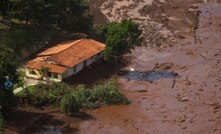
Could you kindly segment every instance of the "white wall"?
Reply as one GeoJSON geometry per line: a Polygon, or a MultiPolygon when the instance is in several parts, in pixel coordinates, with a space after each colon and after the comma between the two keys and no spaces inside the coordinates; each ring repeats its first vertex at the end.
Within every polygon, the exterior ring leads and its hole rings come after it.
{"type": "MultiPolygon", "coordinates": [[[[77,73],[83,69],[84,67],[84,62],[79,63],[77,66],[75,66],[72,68],[68,69],[67,74],[68,75],[63,75],[63,78],[62,77],[62,76],[61,74],[61,79],[65,79],[64,78],[65,78],[72,75],[77,73]],[[77,68],[76,69],[76,70],[74,73],[73,68],[77,68]]],[[[92,63],[102,58],[102,54],[98,55],[100,56],[96,55],[92,57],[94,58],[91,58],[87,59],[87,66],[91,65],[92,63]]]]}
{"type": "Polygon", "coordinates": [[[88,59],[87,60],[87,66],[91,64],[95,61],[96,57],[97,56],[94,56],[88,59]]]}
{"type": "Polygon", "coordinates": [[[34,70],[30,69],[27,69],[26,67],[26,76],[29,78],[38,79],[42,78],[41,77],[40,73],[36,70],[32,69],[34,70]],[[32,74],[29,72],[33,71],[37,74],[32,74]]]}
{"type": "Polygon", "coordinates": [[[73,74],[75,74],[83,69],[83,62],[79,64],[76,66],[76,72],[73,74]]]}
{"type": "Polygon", "coordinates": [[[73,74],[73,68],[72,68],[68,69],[67,77],[68,76],[69,76],[73,74]]]}

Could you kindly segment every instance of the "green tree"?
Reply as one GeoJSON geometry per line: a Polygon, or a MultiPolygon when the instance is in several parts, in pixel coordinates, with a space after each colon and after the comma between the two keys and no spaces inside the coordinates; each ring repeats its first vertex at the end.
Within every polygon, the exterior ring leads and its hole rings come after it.
{"type": "Polygon", "coordinates": [[[110,59],[114,58],[114,59],[118,60],[121,59],[123,54],[130,51],[130,49],[131,49],[140,44],[141,39],[141,35],[142,31],[138,28],[138,24],[137,24],[130,19],[126,19],[119,22],[114,22],[109,24],[105,30],[107,31],[106,34],[106,42],[107,46],[105,52],[104,50],[104,54],[105,58],[110,59]]]}
{"type": "Polygon", "coordinates": [[[17,67],[17,65],[15,53],[12,49],[8,48],[4,48],[0,50],[0,84],[0,100],[1,98],[0,104],[3,108],[4,109],[10,108],[14,103],[12,87],[10,89],[6,89],[4,84],[7,78],[5,77],[8,77],[12,82],[13,83],[17,83],[18,79],[18,74],[16,69],[17,67]]]}
{"type": "Polygon", "coordinates": [[[0,134],[2,134],[3,124],[4,126],[4,120],[1,112],[1,108],[0,110],[0,134]]]}
{"type": "Polygon", "coordinates": [[[81,107],[81,102],[82,104],[80,96],[78,95],[73,91],[70,93],[65,94],[61,101],[61,108],[67,115],[69,114],[73,114],[79,112],[79,111],[81,107]]]}
{"type": "Polygon", "coordinates": [[[13,16],[20,20],[20,21],[24,21],[25,20],[27,26],[30,21],[32,25],[40,27],[49,28],[52,26],[56,26],[63,30],[72,31],[84,31],[89,29],[92,25],[91,16],[87,13],[89,8],[88,7],[84,1],[85,0],[13,0],[16,1],[15,7],[13,8],[14,14],[13,16]]]}

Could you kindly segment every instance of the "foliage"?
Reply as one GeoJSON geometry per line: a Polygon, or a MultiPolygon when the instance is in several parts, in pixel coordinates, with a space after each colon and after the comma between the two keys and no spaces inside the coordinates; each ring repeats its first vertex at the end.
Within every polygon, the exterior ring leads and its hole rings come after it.
{"type": "Polygon", "coordinates": [[[77,95],[73,90],[72,92],[65,94],[61,101],[61,107],[62,111],[63,111],[67,114],[73,114],[79,112],[79,110],[81,107],[81,102],[82,104],[81,100],[81,96],[77,95]]]}
{"type": "Polygon", "coordinates": [[[103,85],[99,85],[95,86],[92,88],[88,88],[87,89],[85,85],[80,85],[74,88],[70,88],[66,85],[61,83],[52,83],[52,85],[47,85],[40,83],[34,86],[30,86],[17,94],[17,96],[29,96],[32,101],[35,104],[40,104],[38,105],[46,104],[50,104],[59,105],[60,103],[61,110],[65,112],[67,114],[73,114],[78,112],[82,108],[88,109],[86,108],[97,108],[104,105],[117,104],[128,104],[129,102],[127,98],[121,93],[117,87],[115,82],[113,81],[109,81],[103,85]]]}
{"type": "Polygon", "coordinates": [[[1,111],[0,112],[0,134],[2,134],[3,124],[4,126],[4,121],[1,111]]]}
{"type": "Polygon", "coordinates": [[[19,76],[18,81],[15,85],[14,83],[13,89],[20,88],[18,87],[23,87],[25,83],[24,79],[25,75],[25,71],[23,70],[19,70],[18,72],[19,76]]]}
{"type": "MultiPolygon", "coordinates": [[[[84,107],[87,108],[95,108],[99,107],[103,105],[118,104],[122,103],[124,104],[128,104],[129,102],[126,97],[122,94],[116,86],[116,83],[114,81],[110,81],[104,84],[105,85],[100,85],[94,86],[92,90],[90,90],[90,95],[87,99],[83,104],[84,107]]],[[[88,91],[86,90],[85,90],[86,92],[88,91]]]]}
{"type": "Polygon", "coordinates": [[[130,19],[125,19],[118,23],[119,22],[114,22],[109,24],[107,27],[106,37],[106,41],[107,47],[104,53],[104,56],[108,59],[114,58],[116,59],[120,59],[124,53],[129,52],[131,48],[133,48],[139,44],[141,40],[140,36],[141,36],[142,31],[138,28],[138,24],[137,24],[130,19]]]}
{"type": "Polygon", "coordinates": [[[4,109],[6,108],[10,108],[14,103],[14,100],[12,91],[12,87],[11,89],[6,89],[4,85],[4,84],[6,80],[6,76],[10,77],[9,78],[14,84],[17,83],[18,79],[18,74],[16,69],[17,65],[16,59],[15,57],[15,53],[12,49],[8,48],[4,48],[0,50],[0,84],[0,95],[1,97],[0,106],[1,104],[4,109]]]}
{"type": "Polygon", "coordinates": [[[40,104],[38,105],[45,104],[54,104],[56,105],[60,103],[60,101],[66,92],[67,93],[70,89],[62,83],[53,83],[50,85],[46,85],[42,83],[39,83],[39,84],[27,87],[27,88],[15,95],[20,96],[29,96],[31,100],[32,100],[34,104],[40,104]]]}
{"type": "Polygon", "coordinates": [[[38,41],[42,38],[42,33],[38,32],[39,31],[31,32],[23,30],[16,29],[12,29],[9,33],[5,35],[3,43],[8,47],[9,47],[15,51],[17,55],[18,54],[21,54],[21,51],[24,50],[30,50],[37,42],[38,41]]]}
{"type": "Polygon", "coordinates": [[[20,20],[20,22],[24,21],[26,22],[26,26],[30,23],[34,26],[46,28],[53,26],[51,25],[56,25],[60,28],[66,30],[87,30],[91,25],[91,18],[89,14],[88,16],[88,7],[85,2],[84,0],[2,0],[1,3],[0,10],[3,16],[4,17],[8,17],[11,19],[12,17],[20,20]]]}
{"type": "MultiPolygon", "coordinates": [[[[80,108],[97,108],[104,105],[117,104],[128,104],[129,102],[127,98],[120,92],[116,86],[116,83],[113,81],[109,81],[103,85],[99,85],[95,86],[91,89],[87,88],[83,85],[81,85],[75,88],[72,92],[67,94],[68,95],[72,94],[72,97],[75,97],[75,102],[68,102],[77,108],[73,112],[79,111],[77,110],[80,108]],[[78,104],[75,104],[76,103],[78,104]]],[[[64,105],[67,107],[68,109],[68,105],[64,105]]],[[[66,101],[68,101],[67,98],[66,101]]],[[[74,110],[74,108],[71,109],[74,110]]],[[[67,104],[66,102],[65,104],[67,104]]]]}

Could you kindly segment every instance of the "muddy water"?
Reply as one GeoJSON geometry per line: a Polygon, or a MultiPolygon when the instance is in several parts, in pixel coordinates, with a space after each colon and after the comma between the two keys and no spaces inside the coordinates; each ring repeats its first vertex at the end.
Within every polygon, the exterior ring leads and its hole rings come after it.
{"type": "Polygon", "coordinates": [[[156,134],[178,134],[182,133],[193,134],[221,134],[221,59],[221,11],[221,4],[207,3],[198,5],[201,12],[199,20],[199,25],[196,31],[197,42],[194,45],[194,39],[190,37],[185,40],[190,43],[185,44],[187,45],[177,46],[160,52],[156,50],[143,47],[136,48],[131,54],[134,58],[131,64],[126,67],[127,70],[132,67],[138,71],[126,75],[129,80],[122,76],[118,79],[119,85],[123,90],[126,95],[132,102],[130,105],[124,106],[115,106],[105,107],[89,112],[96,117],[96,120],[90,121],[86,121],[79,126],[80,133],[94,133],[101,134],[105,133],[124,134],[141,134],[145,133],[156,134]],[[149,78],[155,72],[147,73],[158,63],[164,66],[160,66],[159,69],[165,69],[165,65],[169,66],[166,70],[168,72],[175,72],[181,76],[174,84],[173,79],[165,79],[163,74],[159,73],[152,83],[148,82],[149,78]],[[146,92],[137,92],[142,90],[146,92]]]}
{"type": "Polygon", "coordinates": [[[164,70],[160,70],[158,71],[152,71],[146,72],[134,71],[130,71],[126,73],[123,77],[131,80],[135,80],[142,81],[140,80],[147,81],[153,81],[158,80],[164,78],[177,78],[180,76],[177,73],[164,70]]]}

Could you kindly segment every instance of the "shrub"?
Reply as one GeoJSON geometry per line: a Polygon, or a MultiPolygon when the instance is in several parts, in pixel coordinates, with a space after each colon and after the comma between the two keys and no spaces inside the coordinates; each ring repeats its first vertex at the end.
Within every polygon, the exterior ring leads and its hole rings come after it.
{"type": "Polygon", "coordinates": [[[91,89],[87,88],[83,85],[81,85],[77,87],[73,90],[73,93],[77,96],[82,108],[97,108],[103,105],[118,104],[128,104],[129,102],[125,96],[119,91],[116,85],[115,81],[110,81],[102,85],[95,86],[91,89]]]}
{"type": "Polygon", "coordinates": [[[115,82],[114,81],[110,81],[103,85],[93,86],[95,87],[91,90],[91,94],[87,101],[85,105],[88,108],[96,108],[102,106],[102,105],[117,104],[124,103],[122,104],[127,104],[130,102],[127,99],[118,89],[115,82]]]}
{"type": "Polygon", "coordinates": [[[38,105],[47,104],[56,104],[54,105],[60,104],[60,102],[65,93],[69,91],[70,90],[67,86],[62,83],[51,83],[51,85],[43,84],[44,83],[39,83],[39,84],[27,87],[27,88],[16,94],[16,95],[21,97],[23,96],[27,96],[31,99],[33,103],[38,105]]]}
{"type": "Polygon", "coordinates": [[[0,112],[0,134],[2,134],[3,124],[4,126],[4,121],[1,111],[0,112]]]}
{"type": "Polygon", "coordinates": [[[66,96],[65,94],[61,101],[61,109],[67,114],[73,114],[79,112],[79,110],[81,107],[81,99],[79,95],[77,95],[73,90],[71,93],[67,93],[66,96]]]}

